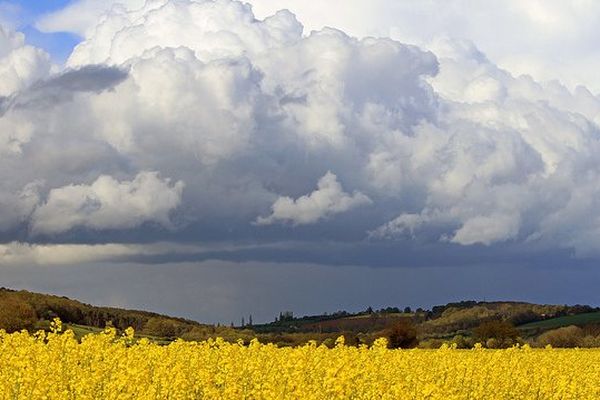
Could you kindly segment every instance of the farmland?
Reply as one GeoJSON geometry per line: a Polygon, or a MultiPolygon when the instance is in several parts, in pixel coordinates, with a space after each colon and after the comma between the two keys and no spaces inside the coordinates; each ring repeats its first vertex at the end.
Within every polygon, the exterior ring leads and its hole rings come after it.
{"type": "Polygon", "coordinates": [[[529,323],[519,326],[520,329],[527,330],[541,330],[552,329],[572,325],[581,326],[583,325],[596,324],[600,323],[600,312],[595,312],[591,313],[585,313],[574,315],[565,316],[529,323]]]}
{"type": "Polygon", "coordinates": [[[348,347],[340,337],[332,349],[311,342],[303,346],[282,348],[253,341],[248,345],[226,342],[220,339],[197,342],[176,341],[163,347],[146,339],[138,340],[130,328],[121,336],[112,328],[85,336],[79,343],[72,331],[60,332],[60,324],[55,324],[51,333],[0,333],[0,398],[5,399],[210,399],[390,399],[406,398],[417,399],[596,399],[600,397],[600,385],[596,384],[600,371],[600,349],[578,350],[533,349],[527,346],[501,350],[488,350],[477,346],[471,350],[458,350],[445,346],[437,350],[388,350],[385,339],[378,340],[371,346],[348,347]]]}

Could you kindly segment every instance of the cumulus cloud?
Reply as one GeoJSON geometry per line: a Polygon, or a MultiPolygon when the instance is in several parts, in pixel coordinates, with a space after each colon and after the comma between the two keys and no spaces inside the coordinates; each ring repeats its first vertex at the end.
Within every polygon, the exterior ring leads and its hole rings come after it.
{"type": "MultiPolygon", "coordinates": [[[[444,39],[432,46],[440,62],[440,73],[430,80],[432,86],[446,104],[447,112],[438,126],[423,125],[416,134],[404,143],[415,150],[407,151],[413,162],[404,162],[407,169],[419,167],[421,175],[417,178],[425,188],[426,194],[419,213],[406,212],[371,232],[371,236],[382,237],[427,235],[426,231],[438,233],[436,238],[466,245],[477,243],[488,244],[507,241],[539,240],[553,242],[560,228],[553,234],[545,230],[549,216],[563,209],[570,201],[573,191],[588,187],[581,180],[582,167],[590,177],[597,175],[593,153],[599,144],[597,119],[600,111],[598,98],[582,88],[572,93],[558,83],[541,84],[528,77],[514,77],[491,62],[469,42],[444,39]]],[[[388,151],[375,159],[374,171],[391,171],[378,177],[384,186],[405,175],[390,165],[395,156],[388,151]]],[[[588,245],[582,239],[575,247],[581,250],[588,245]]],[[[579,224],[580,236],[588,229],[579,224]]]]}
{"type": "Polygon", "coordinates": [[[121,7],[112,9],[98,25],[94,33],[76,47],[67,64],[71,66],[93,63],[121,64],[135,57],[143,56],[145,52],[154,48],[171,48],[184,47],[194,50],[196,57],[203,62],[246,54],[251,57],[270,48],[291,44],[299,39],[303,28],[291,12],[283,10],[260,21],[255,19],[248,4],[232,1],[191,1],[179,2],[161,0],[146,3],[140,10],[130,10],[121,7]],[[182,24],[168,16],[185,16],[190,23],[182,24]]]}
{"type": "Polygon", "coordinates": [[[324,176],[319,179],[316,190],[307,195],[294,199],[286,196],[278,198],[272,205],[272,213],[266,217],[258,217],[256,221],[257,225],[267,225],[279,222],[290,222],[296,225],[311,224],[317,222],[322,219],[336,214],[343,213],[359,206],[373,203],[368,197],[362,193],[358,192],[351,194],[344,192],[342,186],[338,181],[336,175],[328,171],[324,176]]]}
{"type": "Polygon", "coordinates": [[[71,185],[50,190],[46,202],[37,208],[32,217],[32,229],[34,233],[58,233],[70,230],[75,227],[86,227],[94,229],[115,229],[130,228],[138,226],[145,222],[156,222],[166,227],[170,226],[169,213],[179,205],[184,184],[180,180],[172,185],[169,179],[161,179],[157,172],[141,172],[131,181],[119,181],[109,176],[101,176],[90,185],[71,185]]]}
{"type": "MultiPolygon", "coordinates": [[[[157,0],[144,3],[78,2],[40,22],[48,30],[74,30],[84,37],[70,57],[63,72],[22,80],[12,77],[0,104],[0,202],[8,212],[0,214],[1,229],[10,241],[29,231],[28,240],[44,234],[58,241],[69,240],[68,232],[76,227],[96,231],[98,241],[110,241],[110,230],[123,229],[135,237],[144,222],[144,234],[165,239],[171,235],[169,217],[175,208],[185,227],[178,237],[201,234],[205,238],[254,239],[271,231],[284,235],[293,233],[280,227],[265,229],[263,225],[282,223],[313,225],[298,240],[365,238],[465,246],[507,243],[573,248],[583,254],[600,250],[594,239],[600,230],[600,221],[591,217],[598,205],[600,169],[600,101],[593,91],[511,74],[473,42],[428,33],[420,48],[386,38],[357,38],[332,27],[308,33],[291,11],[281,11],[257,18],[248,4],[230,0],[157,0]],[[88,10],[98,7],[81,26],[67,26],[64,18],[76,10],[88,10]],[[352,218],[327,218],[345,212],[352,218]]],[[[2,45],[7,55],[24,46],[20,34],[6,34],[2,45]]]]}
{"type": "Polygon", "coordinates": [[[48,75],[51,68],[50,56],[42,50],[25,44],[25,38],[22,33],[11,31],[0,25],[0,100],[2,96],[8,96],[15,92],[48,75]]]}
{"type": "Polygon", "coordinates": [[[567,2],[559,0],[507,0],[492,3],[486,2],[474,3],[468,0],[440,0],[415,2],[408,0],[331,0],[317,6],[310,2],[299,0],[250,0],[258,17],[269,15],[281,8],[291,9],[305,25],[308,31],[321,29],[325,26],[334,26],[354,36],[388,36],[405,43],[417,44],[425,49],[434,38],[441,36],[470,40],[496,63],[516,76],[527,74],[543,81],[558,79],[572,88],[583,84],[595,92],[600,91],[600,82],[595,71],[600,67],[600,58],[596,51],[596,40],[600,18],[600,4],[590,1],[567,2]]]}

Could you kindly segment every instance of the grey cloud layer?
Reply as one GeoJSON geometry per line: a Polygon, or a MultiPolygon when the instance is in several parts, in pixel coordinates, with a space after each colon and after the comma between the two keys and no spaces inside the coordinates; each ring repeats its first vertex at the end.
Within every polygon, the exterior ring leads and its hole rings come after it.
{"type": "MultiPolygon", "coordinates": [[[[540,83],[527,76],[516,77],[497,66],[469,42],[441,38],[427,43],[428,51],[387,39],[356,39],[330,27],[304,36],[302,24],[286,10],[259,21],[250,6],[234,1],[159,0],[110,9],[93,28],[76,28],[84,37],[67,62],[69,70],[51,76],[44,56],[27,65],[28,71],[44,71],[41,83],[25,79],[0,88],[4,113],[0,118],[0,230],[33,239],[40,235],[69,242],[72,229],[89,229],[101,236],[117,230],[156,229],[167,239],[177,231],[215,227],[251,239],[273,231],[278,238],[346,240],[346,233],[373,241],[390,240],[470,246],[508,244],[573,248],[583,255],[597,254],[600,220],[594,216],[600,194],[600,99],[582,86],[573,92],[556,82],[540,83]]],[[[0,39],[0,65],[25,47],[17,34],[3,34],[0,39]]]]}

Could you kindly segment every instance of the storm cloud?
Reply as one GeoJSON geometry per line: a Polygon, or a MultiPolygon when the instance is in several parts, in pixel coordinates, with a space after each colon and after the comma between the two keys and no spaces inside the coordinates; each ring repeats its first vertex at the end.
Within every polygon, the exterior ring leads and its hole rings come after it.
{"type": "Polygon", "coordinates": [[[117,246],[87,249],[93,260],[113,260],[102,255],[114,250],[117,256],[153,262],[207,260],[302,262],[389,267],[400,254],[406,258],[401,264],[417,265],[431,253],[440,254],[434,263],[469,263],[479,257],[522,261],[560,250],[563,261],[574,257],[596,259],[600,253],[600,217],[596,216],[600,201],[600,99],[589,89],[515,74],[497,64],[471,41],[440,35],[412,46],[389,38],[357,37],[331,27],[308,32],[293,13],[285,9],[259,19],[249,4],[231,0],[159,0],[155,1],[103,2],[79,1],[39,21],[39,29],[76,31],[82,38],[63,67],[52,66],[44,51],[26,45],[22,34],[0,29],[0,229],[6,248],[0,252],[0,262],[35,259],[45,244],[117,246]],[[185,246],[201,243],[230,243],[232,248],[195,251],[185,246]],[[157,242],[171,244],[149,252],[145,246],[157,242]],[[76,21],[68,16],[77,12],[85,17],[76,21]]]}

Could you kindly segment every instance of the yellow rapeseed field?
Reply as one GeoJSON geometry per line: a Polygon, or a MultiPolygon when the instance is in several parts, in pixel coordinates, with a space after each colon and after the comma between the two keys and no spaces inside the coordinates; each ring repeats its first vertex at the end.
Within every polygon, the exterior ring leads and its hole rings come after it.
{"type": "Polygon", "coordinates": [[[341,337],[333,350],[311,343],[302,347],[282,348],[254,341],[248,346],[227,343],[219,339],[199,343],[178,341],[166,346],[157,345],[146,340],[135,340],[131,329],[121,336],[109,328],[104,333],[89,335],[78,342],[70,331],[30,334],[25,332],[9,334],[0,331],[0,399],[288,399],[574,399],[600,399],[600,349],[532,349],[527,346],[505,350],[458,350],[446,347],[436,350],[388,350],[382,338],[371,347],[346,347],[341,337]]]}

